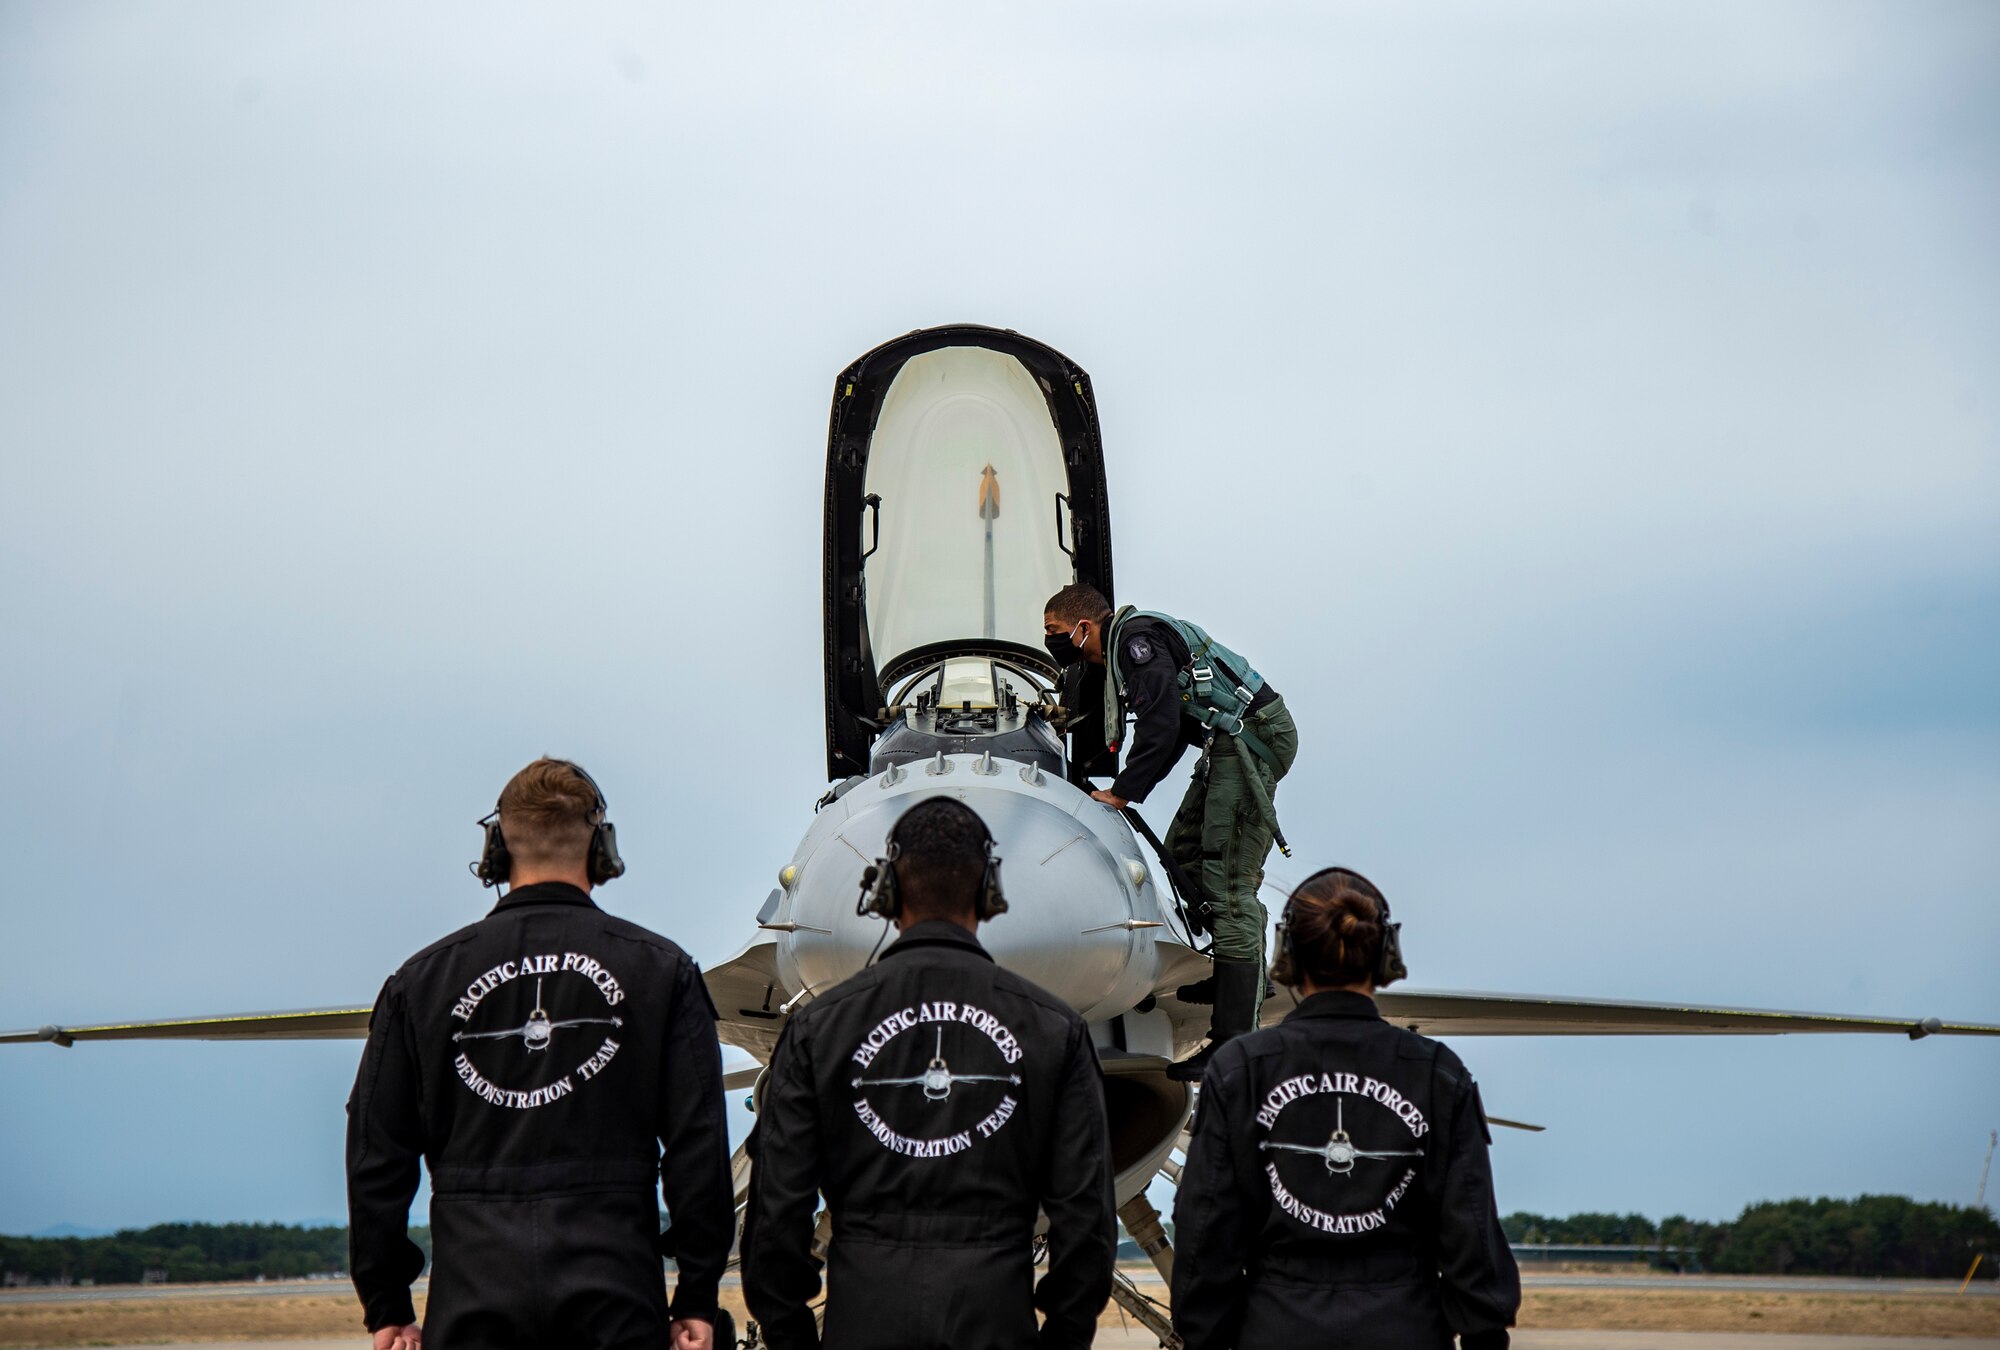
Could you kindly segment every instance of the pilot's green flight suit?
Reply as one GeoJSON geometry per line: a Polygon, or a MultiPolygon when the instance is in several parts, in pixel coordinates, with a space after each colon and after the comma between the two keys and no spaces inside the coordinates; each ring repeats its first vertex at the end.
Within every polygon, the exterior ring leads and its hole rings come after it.
{"type": "Polygon", "coordinates": [[[1295,760],[1298,742],[1295,725],[1281,698],[1247,718],[1248,727],[1273,754],[1269,760],[1250,752],[1235,735],[1217,734],[1184,797],[1162,842],[1200,887],[1212,906],[1213,955],[1218,959],[1261,963],[1269,916],[1258,895],[1276,832],[1275,814],[1264,806],[1273,802],[1278,784],[1295,760]]]}
{"type": "Polygon", "coordinates": [[[1211,1045],[1254,1028],[1262,1002],[1267,912],[1259,897],[1265,859],[1279,835],[1274,803],[1277,786],[1297,757],[1297,730],[1283,700],[1246,661],[1193,624],[1164,614],[1125,609],[1116,612],[1105,632],[1105,724],[1115,735],[1129,709],[1134,725],[1123,769],[1109,790],[1128,801],[1142,802],[1191,744],[1204,747],[1204,755],[1163,843],[1207,899],[1215,962],[1211,1045]]]}

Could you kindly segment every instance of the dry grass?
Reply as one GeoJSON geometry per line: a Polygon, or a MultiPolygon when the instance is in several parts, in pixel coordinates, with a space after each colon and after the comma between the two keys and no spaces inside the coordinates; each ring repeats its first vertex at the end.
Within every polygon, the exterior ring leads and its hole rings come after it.
{"type": "Polygon", "coordinates": [[[1646,1290],[1528,1289],[1520,1317],[1521,1326],[1546,1329],[1745,1332],[1946,1337],[2000,1337],[2000,1298],[1939,1295],[1731,1291],[1707,1288],[1646,1290]]]}
{"type": "MultiPolygon", "coordinates": [[[[1923,1295],[1732,1291],[1706,1286],[1652,1290],[1528,1288],[1519,1321],[1522,1327],[1560,1330],[1676,1331],[1950,1337],[2000,1337],[2000,1299],[1923,1295]]],[[[1135,1325],[1113,1304],[1099,1320],[1107,1328],[1135,1325]]],[[[1157,1284],[1145,1288],[1158,1297],[1157,1284]]]]}
{"type": "MultiPolygon", "coordinates": [[[[1953,1337],[2000,1337],[2000,1299],[1922,1295],[1728,1291],[1707,1287],[1651,1290],[1529,1289],[1521,1316],[1522,1326],[1547,1329],[1660,1330],[1953,1337]]],[[[12,1305],[0,1301],[0,1348],[156,1344],[243,1340],[337,1338],[364,1345],[357,1305],[350,1292],[291,1296],[170,1298],[12,1305]]],[[[740,1318],[744,1315],[735,1289],[725,1289],[724,1300],[740,1318]]],[[[1107,1328],[1122,1325],[1114,1304],[1101,1319],[1107,1328]]]]}
{"type": "Polygon", "coordinates": [[[347,1337],[364,1344],[358,1303],[351,1292],[309,1296],[181,1299],[171,1298],[0,1306],[0,1347],[120,1345],[217,1340],[292,1339],[347,1337]]]}

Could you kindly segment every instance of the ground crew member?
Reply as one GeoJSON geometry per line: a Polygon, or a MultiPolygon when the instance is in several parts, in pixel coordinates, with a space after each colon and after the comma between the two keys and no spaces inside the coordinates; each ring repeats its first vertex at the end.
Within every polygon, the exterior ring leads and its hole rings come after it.
{"type": "Polygon", "coordinates": [[[434,1349],[549,1346],[708,1349],[734,1222],[715,1015],[697,966],[675,943],[596,908],[591,888],[624,872],[599,789],[577,765],[544,757],[517,773],[501,794],[476,871],[488,885],[510,884],[491,914],[413,956],[384,984],[347,1111],[351,1272],[378,1350],[420,1344],[409,1288],[425,1261],[405,1230],[421,1159],[431,1175],[433,1258],[422,1338],[434,1349]],[[679,1285],[669,1310],[661,1254],[671,1244],[679,1285]],[[671,1218],[671,1242],[662,1239],[658,1206],[662,1190],[671,1218]]]}
{"type": "Polygon", "coordinates": [[[1303,997],[1282,1024],[1234,1040],[1214,1056],[1202,1080],[1196,1124],[1175,1205],[1174,1325],[1189,1350],[1316,1345],[1388,1350],[1446,1350],[1455,1334],[1464,1350],[1504,1350],[1520,1301],[1519,1274],[1496,1213],[1483,1108],[1473,1078],[1450,1048],[1383,1021],[1372,998],[1375,989],[1406,974],[1386,898],[1356,872],[1330,868],[1311,877],[1293,893],[1280,924],[1274,976],[1303,997]]]}
{"type": "Polygon", "coordinates": [[[1056,593],[1045,606],[1045,644],[1060,664],[1085,661],[1106,667],[1104,728],[1114,750],[1128,710],[1134,723],[1122,773],[1094,798],[1118,810],[1144,800],[1191,744],[1204,747],[1202,758],[1164,840],[1167,849],[1202,892],[1213,937],[1214,979],[1181,989],[1182,998],[1213,1002],[1209,1043],[1198,1055],[1171,1068],[1169,1075],[1187,1082],[1199,1077],[1210,1055],[1223,1041],[1256,1027],[1265,989],[1263,944],[1268,917],[1258,895],[1272,842],[1282,842],[1274,806],[1275,791],[1297,756],[1297,731],[1283,700],[1246,661],[1193,624],[1164,614],[1121,608],[1115,613],[1098,590],[1077,582],[1056,593]]]}
{"type": "Polygon", "coordinates": [[[1089,1346],[1112,1280],[1116,1231],[1106,1118],[1099,1065],[1085,1023],[1060,999],[995,964],[974,935],[978,923],[1004,909],[991,836],[976,813],[953,798],[919,802],[897,821],[883,859],[866,875],[861,907],[901,929],[881,959],[792,1015],[777,1044],[752,1141],[753,1173],[741,1247],[745,1303],[772,1349],[1014,1350],[1089,1346]],[[823,1339],[810,1304],[820,1290],[819,1262],[814,1259],[815,1211],[823,1194],[831,1226],[823,1339]],[[1047,1216],[1047,1272],[1035,1285],[1032,1252],[1038,1209],[1047,1216]]]}

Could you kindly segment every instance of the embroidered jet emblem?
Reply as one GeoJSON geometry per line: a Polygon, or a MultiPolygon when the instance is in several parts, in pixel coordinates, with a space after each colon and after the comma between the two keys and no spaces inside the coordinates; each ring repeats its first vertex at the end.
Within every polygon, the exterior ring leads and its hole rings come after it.
{"type": "Polygon", "coordinates": [[[942,1052],[942,1025],[937,1034],[936,1050],[926,1069],[920,1074],[902,1077],[874,1078],[858,1077],[852,1080],[852,1087],[873,1086],[921,1086],[924,1098],[935,1102],[947,1100],[954,1084],[968,1082],[1004,1082],[1018,1085],[1022,1082],[1018,1075],[984,1074],[955,1074],[951,1072],[942,1052]]]}
{"type": "Polygon", "coordinates": [[[525,1023],[520,1027],[488,1032],[458,1032],[453,1035],[454,1042],[481,1039],[498,1039],[519,1035],[529,1053],[545,1050],[551,1045],[553,1031],[583,1025],[599,1024],[620,1027],[623,1019],[617,1017],[552,1020],[544,1008],[542,995],[543,981],[538,977],[536,1004],[525,1023]]]}
{"type": "Polygon", "coordinates": [[[1260,1142],[1260,1149],[1298,1152],[1320,1157],[1329,1173],[1344,1176],[1351,1174],[1358,1159],[1384,1159],[1402,1157],[1422,1157],[1422,1150],[1385,1151],[1359,1149],[1344,1128],[1344,1104],[1337,1101],[1336,1127],[1327,1144],[1315,1146],[1268,1141],[1260,1142]]]}

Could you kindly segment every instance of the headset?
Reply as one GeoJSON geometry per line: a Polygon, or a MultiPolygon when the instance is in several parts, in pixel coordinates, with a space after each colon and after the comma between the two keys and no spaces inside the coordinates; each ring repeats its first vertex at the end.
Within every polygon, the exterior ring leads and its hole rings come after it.
{"type": "MultiPolygon", "coordinates": [[[[1336,876],[1344,878],[1356,889],[1374,899],[1378,906],[1382,936],[1371,976],[1374,987],[1380,989],[1409,975],[1400,944],[1400,923],[1392,922],[1389,902],[1379,888],[1358,872],[1344,867],[1331,867],[1314,873],[1293,890],[1293,897],[1322,877],[1336,876]]],[[[1298,979],[1291,933],[1292,901],[1289,897],[1276,930],[1276,958],[1271,967],[1271,978],[1279,984],[1294,986],[1298,979]]]]}
{"type": "MultiPolygon", "coordinates": [[[[898,835],[907,811],[890,831],[885,855],[863,871],[855,913],[863,917],[874,916],[899,923],[902,907],[895,866],[903,853],[898,835]]],[[[994,856],[995,841],[982,818],[971,808],[951,798],[932,798],[965,813],[978,827],[981,835],[984,867],[974,908],[976,920],[984,922],[1006,912],[1009,907],[1001,888],[1000,877],[1001,860],[994,856]]]]}
{"type": "MultiPolygon", "coordinates": [[[[573,761],[557,761],[572,770],[590,789],[594,797],[594,805],[590,814],[593,828],[587,859],[587,876],[592,885],[599,885],[623,875],[627,867],[618,853],[614,826],[605,818],[608,808],[604,794],[589,773],[573,761]]],[[[486,831],[481,857],[468,867],[486,888],[496,887],[507,881],[512,867],[512,859],[500,828],[500,808],[497,802],[494,810],[477,822],[486,831]]]]}

